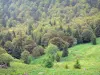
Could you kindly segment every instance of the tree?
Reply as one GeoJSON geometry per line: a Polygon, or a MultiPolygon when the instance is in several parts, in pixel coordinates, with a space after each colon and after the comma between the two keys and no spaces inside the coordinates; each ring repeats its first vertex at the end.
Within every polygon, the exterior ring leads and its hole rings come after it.
{"type": "Polygon", "coordinates": [[[93,32],[92,31],[88,29],[84,29],[82,33],[83,42],[86,43],[91,41],[91,39],[93,32]]]}
{"type": "Polygon", "coordinates": [[[57,52],[56,57],[56,61],[59,62],[60,62],[60,56],[57,52]]]}
{"type": "Polygon", "coordinates": [[[13,37],[14,39],[16,36],[15,31],[12,31],[13,37]]]}
{"type": "Polygon", "coordinates": [[[11,41],[7,41],[4,46],[6,50],[9,54],[12,54],[13,50],[13,45],[11,41]]]}
{"type": "Polygon", "coordinates": [[[45,67],[49,68],[53,67],[53,63],[50,59],[50,58],[46,59],[45,59],[43,63],[45,67]]]}
{"type": "Polygon", "coordinates": [[[37,46],[37,48],[39,51],[42,56],[44,53],[44,48],[41,46],[37,46]]]}
{"type": "Polygon", "coordinates": [[[62,57],[64,57],[68,56],[68,45],[66,45],[63,50],[62,57]]]}
{"type": "Polygon", "coordinates": [[[12,56],[18,59],[20,59],[21,55],[21,53],[23,50],[22,46],[22,42],[23,40],[19,37],[15,37],[17,38],[14,38],[12,42],[13,46],[13,49],[12,56]]]}
{"type": "Polygon", "coordinates": [[[91,43],[94,45],[96,45],[96,37],[94,33],[91,38],[91,43]]]}
{"type": "Polygon", "coordinates": [[[14,58],[10,55],[6,53],[2,54],[0,56],[0,63],[5,64],[9,67],[10,67],[10,63],[13,59],[14,58]]]}
{"type": "Polygon", "coordinates": [[[34,40],[30,37],[27,37],[25,40],[24,44],[24,48],[30,52],[31,54],[32,52],[32,51],[37,45],[34,40]]]}
{"type": "Polygon", "coordinates": [[[6,53],[6,49],[5,51],[4,49],[0,47],[0,55],[4,53],[6,53]]]}
{"type": "Polygon", "coordinates": [[[72,35],[72,31],[69,25],[68,24],[67,33],[71,36],[72,35]]]}
{"type": "Polygon", "coordinates": [[[95,33],[97,37],[100,37],[100,21],[99,19],[96,23],[95,33]]]}
{"type": "Polygon", "coordinates": [[[13,59],[13,57],[5,52],[7,51],[5,50],[4,49],[0,47],[0,65],[6,64],[9,68],[10,67],[10,63],[13,59]]]}
{"type": "Polygon", "coordinates": [[[22,48],[17,46],[15,47],[14,48],[12,54],[12,56],[18,59],[22,58],[21,57],[22,48]]]}
{"type": "Polygon", "coordinates": [[[21,59],[25,62],[23,63],[29,64],[30,62],[29,61],[29,57],[30,53],[28,51],[24,50],[21,55],[21,59]]]}
{"type": "Polygon", "coordinates": [[[41,41],[42,46],[45,46],[43,47],[47,46],[51,38],[52,40],[53,37],[57,37],[57,33],[55,32],[47,32],[49,33],[45,33],[42,38],[41,41]]]}
{"type": "Polygon", "coordinates": [[[70,36],[66,36],[65,39],[67,43],[68,41],[69,46],[67,47],[72,47],[74,43],[74,37],[70,36]]]}
{"type": "Polygon", "coordinates": [[[38,57],[44,54],[44,50],[43,47],[39,46],[36,46],[32,51],[32,56],[34,57],[38,57]]]}
{"type": "Polygon", "coordinates": [[[65,64],[65,69],[68,69],[69,68],[67,64],[65,64]]]}
{"type": "Polygon", "coordinates": [[[57,51],[59,51],[58,47],[55,45],[51,44],[50,43],[46,49],[45,48],[46,52],[46,55],[50,57],[52,61],[54,61],[56,56],[57,51]]]}
{"type": "Polygon", "coordinates": [[[93,1],[95,0],[86,0],[88,4],[92,7],[97,7],[98,1],[98,0],[93,1]]]}
{"type": "Polygon", "coordinates": [[[61,26],[60,24],[59,30],[63,30],[62,24],[61,26]]]}
{"type": "Polygon", "coordinates": [[[78,29],[74,32],[74,36],[77,40],[77,44],[79,44],[83,43],[82,39],[82,35],[80,33],[78,29]]]}
{"type": "Polygon", "coordinates": [[[58,37],[53,37],[55,38],[52,38],[49,42],[52,44],[56,45],[59,49],[59,50],[63,50],[66,44],[66,43],[63,39],[58,37]]]}
{"type": "Polygon", "coordinates": [[[81,64],[80,66],[79,60],[77,60],[74,66],[74,68],[79,69],[81,69],[81,64]]]}
{"type": "Polygon", "coordinates": [[[47,48],[44,50],[46,50],[46,54],[49,55],[53,55],[54,56],[57,52],[59,50],[57,46],[52,44],[49,44],[47,48]]]}
{"type": "Polygon", "coordinates": [[[31,24],[29,25],[28,26],[28,32],[27,30],[28,35],[31,35],[32,33],[33,28],[31,24]]]}
{"type": "Polygon", "coordinates": [[[9,32],[7,32],[4,37],[5,41],[12,41],[12,34],[9,32]]]}

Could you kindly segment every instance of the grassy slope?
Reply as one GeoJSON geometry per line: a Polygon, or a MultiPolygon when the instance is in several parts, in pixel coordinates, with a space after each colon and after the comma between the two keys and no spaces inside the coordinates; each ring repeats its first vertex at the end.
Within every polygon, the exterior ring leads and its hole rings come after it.
{"type": "Polygon", "coordinates": [[[44,57],[45,56],[41,57],[33,62],[32,63],[36,65],[26,65],[22,63],[18,62],[13,62],[11,63],[11,67],[7,69],[0,69],[0,75],[5,75],[6,72],[6,75],[16,75],[21,74],[21,75],[26,72],[27,73],[29,73],[29,75],[100,75],[100,38],[98,38],[97,41],[98,44],[96,45],[95,46],[90,44],[91,43],[85,44],[83,44],[75,46],[69,49],[69,56],[65,58],[62,58],[60,63],[55,63],[54,67],[50,69],[44,68],[37,64],[44,58],[44,57]],[[80,70],[74,69],[73,66],[77,58],[80,59],[80,63],[82,67],[80,70]],[[69,67],[69,69],[65,69],[64,66],[67,63],[69,67]]]}

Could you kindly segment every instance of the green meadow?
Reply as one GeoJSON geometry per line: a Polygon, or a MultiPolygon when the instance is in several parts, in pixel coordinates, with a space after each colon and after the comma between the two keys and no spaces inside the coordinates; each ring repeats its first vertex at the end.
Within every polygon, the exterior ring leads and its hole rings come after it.
{"type": "Polygon", "coordinates": [[[77,45],[71,48],[69,48],[69,56],[64,58],[61,58],[61,62],[57,63],[58,62],[55,62],[53,68],[46,68],[40,65],[44,64],[40,61],[44,60],[42,59],[45,58],[45,55],[39,58],[33,60],[30,65],[25,64],[23,63],[19,60],[15,60],[12,62],[11,63],[11,67],[6,69],[0,69],[0,75],[22,75],[26,74],[31,75],[100,75],[100,38],[97,38],[97,45],[91,45],[91,43],[77,45]],[[79,61],[81,65],[81,69],[74,69],[73,65],[75,64],[76,59],[79,59],[79,61]],[[65,64],[69,65],[68,66],[68,69],[65,68],[65,64]]]}

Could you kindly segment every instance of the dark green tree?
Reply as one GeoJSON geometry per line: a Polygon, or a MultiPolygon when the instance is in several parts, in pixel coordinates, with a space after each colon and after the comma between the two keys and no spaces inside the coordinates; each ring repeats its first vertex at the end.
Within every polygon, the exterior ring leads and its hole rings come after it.
{"type": "Polygon", "coordinates": [[[59,62],[60,62],[60,56],[57,52],[56,57],[56,61],[59,62]]]}
{"type": "Polygon", "coordinates": [[[74,32],[74,36],[77,40],[77,44],[83,43],[82,36],[80,33],[78,29],[74,32]]]}
{"type": "Polygon", "coordinates": [[[44,67],[49,68],[53,67],[53,62],[50,57],[47,58],[43,60],[44,67]]]}
{"type": "Polygon", "coordinates": [[[82,38],[84,43],[90,42],[91,40],[91,39],[93,32],[92,31],[88,29],[84,29],[82,33],[82,38]]]}
{"type": "Polygon", "coordinates": [[[29,25],[28,26],[27,34],[29,35],[33,34],[32,33],[33,28],[31,24],[29,25]]]}
{"type": "Polygon", "coordinates": [[[64,49],[63,50],[62,57],[64,57],[68,56],[68,45],[65,45],[64,49]]]}
{"type": "Polygon", "coordinates": [[[75,69],[81,69],[81,64],[80,66],[79,60],[77,60],[74,66],[75,69]]]}
{"type": "Polygon", "coordinates": [[[99,19],[96,23],[95,33],[97,37],[100,37],[100,21],[99,19]]]}
{"type": "Polygon", "coordinates": [[[94,33],[91,38],[91,43],[94,45],[98,44],[96,42],[96,37],[94,33]]]}
{"type": "Polygon", "coordinates": [[[13,45],[11,41],[7,41],[4,46],[5,50],[10,54],[12,54],[14,46],[13,45]]]}
{"type": "Polygon", "coordinates": [[[72,35],[72,31],[69,25],[68,24],[67,33],[71,36],[72,35]]]}
{"type": "Polygon", "coordinates": [[[4,65],[4,64],[9,67],[10,67],[10,63],[13,59],[13,57],[11,55],[7,54],[6,50],[4,50],[4,49],[0,47],[0,65],[4,65]]]}

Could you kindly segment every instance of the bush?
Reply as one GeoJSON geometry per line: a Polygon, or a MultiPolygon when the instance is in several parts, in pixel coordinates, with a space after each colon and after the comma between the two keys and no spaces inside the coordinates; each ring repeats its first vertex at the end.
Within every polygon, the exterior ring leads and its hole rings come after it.
{"type": "Polygon", "coordinates": [[[58,47],[55,45],[51,44],[50,43],[46,49],[46,53],[47,55],[51,55],[55,56],[57,52],[58,51],[59,51],[58,47]]]}
{"type": "Polygon", "coordinates": [[[48,68],[49,68],[53,67],[53,63],[49,57],[48,59],[44,60],[44,66],[48,68]]]}
{"type": "Polygon", "coordinates": [[[83,42],[86,43],[91,41],[91,39],[93,32],[92,31],[88,29],[84,29],[82,33],[83,42]]]}
{"type": "Polygon", "coordinates": [[[13,59],[14,58],[10,55],[6,53],[4,53],[0,55],[0,64],[5,64],[9,67],[10,67],[10,63],[13,59]]]}
{"type": "Polygon", "coordinates": [[[83,43],[82,36],[78,29],[74,32],[74,36],[77,40],[77,44],[83,43]]]}
{"type": "Polygon", "coordinates": [[[23,63],[29,64],[29,57],[30,53],[29,52],[25,50],[25,51],[22,52],[21,57],[21,59],[25,62],[23,63]]]}
{"type": "Polygon", "coordinates": [[[91,43],[94,45],[96,45],[96,37],[93,33],[91,40],[91,43]]]}
{"type": "Polygon", "coordinates": [[[68,69],[69,68],[67,64],[65,65],[65,69],[68,69]]]}
{"type": "Polygon", "coordinates": [[[35,41],[30,37],[32,36],[27,36],[29,37],[25,38],[24,44],[24,48],[30,52],[31,54],[32,52],[32,51],[37,45],[35,41]]]}
{"type": "Polygon", "coordinates": [[[50,43],[55,45],[61,50],[63,50],[64,46],[65,48],[66,43],[63,39],[58,37],[55,37],[53,38],[49,41],[50,43]]]}
{"type": "Polygon", "coordinates": [[[60,56],[57,52],[56,57],[56,61],[59,62],[60,62],[60,56]]]}
{"type": "Polygon", "coordinates": [[[50,40],[51,39],[55,37],[57,37],[57,33],[53,31],[51,31],[49,32],[44,34],[42,38],[41,37],[41,42],[42,46],[46,47],[48,44],[50,40]]]}
{"type": "Polygon", "coordinates": [[[64,48],[63,50],[62,57],[64,57],[68,56],[68,43],[64,48]]]}
{"type": "Polygon", "coordinates": [[[81,66],[78,60],[77,60],[75,65],[74,66],[75,69],[81,69],[81,66]]]}
{"type": "Polygon", "coordinates": [[[38,47],[34,47],[38,49],[41,55],[45,54],[44,53],[44,48],[41,46],[36,46],[38,47]]]}
{"type": "Polygon", "coordinates": [[[100,20],[99,20],[95,22],[97,23],[96,24],[95,33],[97,37],[100,37],[100,20]]]}
{"type": "Polygon", "coordinates": [[[35,47],[32,51],[32,53],[33,57],[37,57],[43,55],[44,53],[44,48],[40,46],[35,47]]]}
{"type": "Polygon", "coordinates": [[[74,38],[71,36],[67,36],[66,40],[69,44],[69,47],[72,47],[74,44],[74,38]]]}
{"type": "Polygon", "coordinates": [[[6,49],[5,51],[4,49],[0,47],[0,55],[4,53],[6,53],[6,49]]]}
{"type": "Polygon", "coordinates": [[[11,41],[7,41],[4,45],[4,46],[6,50],[9,54],[12,54],[13,50],[13,45],[11,41]]]}

